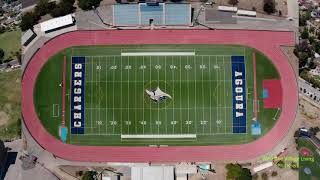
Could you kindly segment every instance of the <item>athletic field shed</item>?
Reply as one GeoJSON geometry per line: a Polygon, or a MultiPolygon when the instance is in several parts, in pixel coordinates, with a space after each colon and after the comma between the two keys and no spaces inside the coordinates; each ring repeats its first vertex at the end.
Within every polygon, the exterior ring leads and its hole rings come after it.
{"type": "Polygon", "coordinates": [[[141,3],[137,4],[117,4],[113,5],[113,26],[143,26],[156,25],[160,26],[169,25],[178,25],[187,26],[191,25],[191,5],[188,3],[141,3]]]}

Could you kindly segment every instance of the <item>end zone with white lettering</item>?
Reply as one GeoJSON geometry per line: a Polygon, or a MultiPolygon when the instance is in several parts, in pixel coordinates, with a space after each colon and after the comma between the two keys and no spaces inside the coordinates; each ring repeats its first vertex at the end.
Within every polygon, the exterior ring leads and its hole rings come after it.
{"type": "Polygon", "coordinates": [[[233,103],[233,133],[246,133],[246,102],[246,74],[245,69],[244,56],[233,56],[231,57],[232,65],[232,81],[233,103]]]}
{"type": "Polygon", "coordinates": [[[84,99],[85,95],[84,89],[85,81],[85,57],[72,57],[72,66],[71,73],[72,71],[71,90],[71,134],[84,134],[85,111],[84,110],[85,103],[84,99]]]}

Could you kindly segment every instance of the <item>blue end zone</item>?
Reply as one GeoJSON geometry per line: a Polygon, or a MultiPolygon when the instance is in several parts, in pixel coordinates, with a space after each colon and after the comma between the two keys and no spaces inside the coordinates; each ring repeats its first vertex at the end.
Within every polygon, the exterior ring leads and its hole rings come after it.
{"type": "Polygon", "coordinates": [[[246,133],[246,80],[246,76],[245,69],[244,56],[233,56],[231,57],[232,65],[232,81],[233,101],[233,133],[246,133]]]}
{"type": "Polygon", "coordinates": [[[263,99],[269,98],[268,97],[268,90],[267,89],[263,89],[263,99]]]}
{"type": "Polygon", "coordinates": [[[84,99],[85,95],[84,91],[85,79],[85,57],[72,57],[72,72],[71,93],[71,134],[84,134],[85,113],[84,111],[85,103],[84,99]]]}
{"type": "Polygon", "coordinates": [[[254,135],[261,135],[261,124],[257,121],[255,121],[251,126],[251,134],[254,135]]]}

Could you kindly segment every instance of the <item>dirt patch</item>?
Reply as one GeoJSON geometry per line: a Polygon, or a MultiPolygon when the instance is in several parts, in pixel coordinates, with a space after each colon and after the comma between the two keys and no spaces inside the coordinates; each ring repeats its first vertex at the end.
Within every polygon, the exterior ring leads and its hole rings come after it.
{"type": "Polygon", "coordinates": [[[315,126],[320,125],[319,116],[320,118],[320,109],[312,104],[311,104],[307,101],[300,97],[300,102],[299,100],[300,105],[300,109],[301,113],[302,114],[305,121],[303,122],[310,124],[308,123],[312,123],[315,126]]]}
{"type": "MultiPolygon", "coordinates": [[[[252,1],[254,0],[240,0],[238,6],[238,8],[243,9],[249,10],[253,10],[255,8],[257,12],[259,12],[264,13],[263,8],[264,4],[264,0],[258,0],[252,1]]],[[[288,11],[287,6],[286,0],[275,0],[275,7],[276,11],[277,12],[281,11],[283,16],[286,16],[288,11]]],[[[229,2],[225,0],[220,0],[216,1],[217,5],[224,5],[229,6],[231,5],[227,3],[229,2]]],[[[278,13],[274,13],[276,14],[278,13]]]]}
{"type": "Polygon", "coordinates": [[[7,124],[9,120],[9,116],[6,112],[2,111],[0,111],[0,127],[1,127],[7,124]]]}

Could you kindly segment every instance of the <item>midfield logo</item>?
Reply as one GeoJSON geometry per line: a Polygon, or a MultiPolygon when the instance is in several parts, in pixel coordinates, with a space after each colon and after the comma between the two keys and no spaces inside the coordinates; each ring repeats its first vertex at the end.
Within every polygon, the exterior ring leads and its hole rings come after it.
{"type": "Polygon", "coordinates": [[[166,99],[167,98],[171,98],[169,99],[173,98],[168,94],[164,92],[161,90],[160,89],[158,86],[156,90],[149,90],[147,89],[145,90],[146,92],[152,100],[156,102],[160,102],[166,99]]]}

